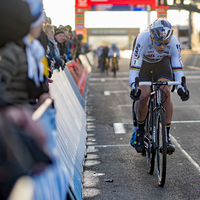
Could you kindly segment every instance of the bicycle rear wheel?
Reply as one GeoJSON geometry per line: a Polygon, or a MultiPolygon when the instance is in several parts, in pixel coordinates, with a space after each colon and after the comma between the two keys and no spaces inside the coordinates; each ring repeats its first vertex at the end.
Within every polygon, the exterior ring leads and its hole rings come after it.
{"type": "Polygon", "coordinates": [[[153,142],[152,133],[153,129],[152,120],[152,107],[150,106],[147,116],[145,124],[145,135],[144,139],[145,147],[147,162],[147,167],[148,173],[152,175],[154,171],[155,159],[155,150],[153,146],[153,142]]]}
{"type": "Polygon", "coordinates": [[[160,109],[157,111],[156,118],[156,148],[157,172],[158,182],[159,186],[163,187],[165,183],[166,175],[166,169],[167,159],[166,161],[167,155],[166,137],[166,121],[165,114],[164,110],[160,109]]]}
{"type": "Polygon", "coordinates": [[[113,70],[113,77],[116,77],[116,67],[114,67],[113,70]]]}
{"type": "Polygon", "coordinates": [[[106,75],[108,75],[109,71],[108,72],[109,68],[109,62],[107,56],[105,59],[105,65],[106,75]]]}
{"type": "Polygon", "coordinates": [[[116,77],[117,63],[117,59],[118,58],[114,57],[112,59],[112,65],[113,77],[116,77]]]}

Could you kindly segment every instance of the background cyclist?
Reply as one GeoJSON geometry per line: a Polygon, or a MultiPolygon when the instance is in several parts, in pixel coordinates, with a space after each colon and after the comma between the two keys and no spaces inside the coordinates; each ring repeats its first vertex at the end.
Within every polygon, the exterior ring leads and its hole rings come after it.
{"type": "MultiPolygon", "coordinates": [[[[133,127],[133,134],[131,138],[130,143],[134,148],[135,146],[136,151],[142,153],[144,150],[144,143],[143,139],[144,133],[145,118],[147,113],[147,103],[150,93],[150,86],[140,86],[139,91],[135,95],[134,83],[135,85],[135,77],[139,77],[139,81],[151,81],[153,76],[154,81],[172,81],[174,76],[175,81],[181,82],[181,77],[184,76],[182,67],[181,54],[180,56],[181,50],[180,45],[177,39],[173,34],[173,31],[171,25],[167,20],[163,19],[157,19],[150,25],[148,29],[139,34],[135,42],[135,45],[133,49],[130,68],[129,75],[129,82],[132,89],[130,95],[133,100],[137,100],[134,107],[137,120],[137,127],[133,127]],[[153,74],[150,72],[153,71],[153,74]]],[[[166,111],[166,122],[168,142],[167,145],[167,152],[171,154],[175,151],[175,147],[171,143],[169,134],[172,117],[173,110],[173,106],[170,95],[170,86],[163,86],[164,95],[163,96],[163,106],[166,111]]],[[[187,96],[183,89],[181,85],[177,85],[177,92],[181,99],[185,101],[189,99],[189,90],[187,96]]]]}
{"type": "Polygon", "coordinates": [[[117,71],[119,69],[118,60],[120,56],[120,50],[118,46],[116,45],[118,44],[112,43],[109,48],[109,50],[108,54],[109,58],[111,58],[110,60],[112,61],[112,58],[114,55],[116,52],[117,62],[117,71]]]}

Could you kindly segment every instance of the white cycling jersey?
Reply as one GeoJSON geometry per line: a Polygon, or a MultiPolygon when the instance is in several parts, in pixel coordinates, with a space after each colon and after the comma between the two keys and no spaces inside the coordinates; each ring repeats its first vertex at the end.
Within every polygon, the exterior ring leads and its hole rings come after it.
{"type": "MultiPolygon", "coordinates": [[[[163,59],[162,58],[166,56],[170,56],[171,58],[171,62],[173,73],[174,71],[175,81],[181,82],[181,77],[184,76],[183,72],[181,56],[181,50],[179,42],[175,36],[172,36],[170,43],[167,46],[165,50],[162,54],[158,53],[153,46],[152,41],[150,37],[150,33],[148,29],[138,35],[134,49],[132,53],[131,63],[129,75],[129,82],[133,89],[134,87],[135,77],[139,77],[139,72],[142,65],[142,62],[145,61],[149,63],[156,63],[163,59]]],[[[180,84],[177,88],[177,89],[182,86],[180,84]]]]}
{"type": "Polygon", "coordinates": [[[120,54],[120,51],[118,46],[116,45],[115,44],[115,49],[114,51],[113,46],[112,44],[109,48],[108,56],[111,57],[115,56],[114,55],[115,52],[117,57],[118,56],[119,58],[120,54]]]}

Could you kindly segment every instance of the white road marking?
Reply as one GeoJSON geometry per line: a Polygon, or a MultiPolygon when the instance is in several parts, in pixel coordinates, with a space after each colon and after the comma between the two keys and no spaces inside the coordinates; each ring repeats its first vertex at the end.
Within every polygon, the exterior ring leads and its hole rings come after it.
{"type": "Polygon", "coordinates": [[[180,150],[192,164],[193,166],[194,164],[194,166],[199,172],[200,174],[200,167],[189,155],[181,146],[173,136],[170,136],[170,137],[173,142],[180,150]]]}
{"type": "Polygon", "coordinates": [[[91,118],[87,118],[87,121],[95,121],[97,119],[91,118]]]}
{"type": "Polygon", "coordinates": [[[89,145],[88,148],[89,149],[101,148],[112,147],[129,147],[132,145],[128,144],[120,144],[122,145],[118,144],[120,145],[89,145]]]}
{"type": "MultiPolygon", "coordinates": [[[[114,130],[115,134],[125,134],[126,132],[126,130],[124,126],[125,124],[128,125],[132,125],[132,123],[113,123],[114,130]]],[[[187,120],[183,121],[174,121],[170,122],[173,124],[177,124],[192,123],[200,123],[200,120],[187,120]]]]}
{"type": "Polygon", "coordinates": [[[126,132],[125,128],[123,123],[114,123],[113,125],[115,133],[116,134],[125,134],[126,132]]]}
{"type": "Polygon", "coordinates": [[[126,90],[121,90],[117,91],[104,91],[104,95],[107,96],[111,95],[112,94],[124,93],[128,93],[127,92],[126,90]]]}
{"type": "Polygon", "coordinates": [[[186,121],[174,121],[170,122],[174,124],[175,122],[176,124],[181,123],[200,123],[200,120],[190,120],[186,121]]]}
{"type": "Polygon", "coordinates": [[[87,129],[95,129],[96,127],[97,126],[91,125],[87,125],[87,129]]]}
{"type": "Polygon", "coordinates": [[[104,95],[107,96],[109,96],[111,93],[108,91],[104,91],[104,95]]]}

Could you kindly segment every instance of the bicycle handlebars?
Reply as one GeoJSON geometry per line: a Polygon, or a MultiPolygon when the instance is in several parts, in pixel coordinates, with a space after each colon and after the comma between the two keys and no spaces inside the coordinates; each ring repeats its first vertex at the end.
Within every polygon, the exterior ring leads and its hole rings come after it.
{"type": "Polygon", "coordinates": [[[135,95],[137,94],[139,86],[145,85],[149,86],[154,85],[182,85],[183,89],[182,87],[183,92],[187,93],[185,94],[188,95],[188,92],[186,84],[186,77],[184,76],[182,76],[182,80],[181,84],[179,81],[172,81],[166,82],[168,81],[164,82],[159,81],[157,82],[153,82],[149,81],[139,82],[139,77],[136,77],[135,80],[135,95]]]}

